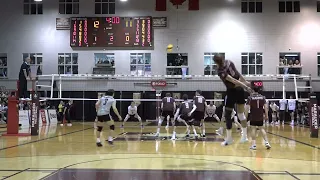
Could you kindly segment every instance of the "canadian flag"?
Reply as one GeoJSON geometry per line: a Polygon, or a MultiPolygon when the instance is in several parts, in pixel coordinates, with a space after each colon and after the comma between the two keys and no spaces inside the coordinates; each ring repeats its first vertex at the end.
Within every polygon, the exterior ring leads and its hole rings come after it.
{"type": "MultiPolygon", "coordinates": [[[[167,0],[156,0],[156,11],[166,11],[167,7],[167,0]]],[[[188,6],[188,10],[199,10],[199,0],[189,0],[187,1],[189,2],[188,6]]],[[[173,5],[177,7],[178,9],[179,5],[181,5],[186,1],[188,0],[185,0],[169,0],[172,4],[173,5]]]]}

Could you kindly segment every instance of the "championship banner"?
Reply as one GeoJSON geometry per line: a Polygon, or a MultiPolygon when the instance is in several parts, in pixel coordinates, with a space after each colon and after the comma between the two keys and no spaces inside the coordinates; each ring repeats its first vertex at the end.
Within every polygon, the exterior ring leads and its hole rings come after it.
{"type": "Polygon", "coordinates": [[[319,111],[317,103],[317,98],[315,93],[310,93],[309,96],[310,99],[309,104],[309,112],[310,130],[310,137],[313,138],[318,138],[319,119],[319,111]]]}
{"type": "Polygon", "coordinates": [[[50,110],[47,110],[49,119],[48,117],[48,119],[50,124],[54,125],[58,124],[57,115],[56,110],[52,109],[48,109],[50,110]]]}
{"type": "Polygon", "coordinates": [[[19,110],[19,125],[20,123],[22,128],[27,128],[25,127],[29,128],[30,127],[30,123],[29,114],[28,110],[19,110]]]}
{"type": "Polygon", "coordinates": [[[39,102],[38,95],[35,93],[30,94],[32,95],[31,113],[31,135],[34,136],[38,135],[39,133],[39,115],[38,117],[39,111],[39,102]]]}

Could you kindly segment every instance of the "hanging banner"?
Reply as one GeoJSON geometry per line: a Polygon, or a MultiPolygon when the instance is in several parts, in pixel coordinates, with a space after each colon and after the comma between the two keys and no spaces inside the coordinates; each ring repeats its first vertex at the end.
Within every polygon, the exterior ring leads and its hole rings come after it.
{"type": "Polygon", "coordinates": [[[39,112],[39,124],[46,124],[48,120],[48,114],[46,110],[42,109],[40,109],[39,112]]]}
{"type": "MultiPolygon", "coordinates": [[[[214,98],[215,100],[218,99],[224,99],[221,97],[223,97],[221,93],[218,93],[214,92],[214,98]]],[[[222,106],[221,105],[225,102],[219,101],[214,101],[216,102],[214,103],[216,107],[222,106]]]]}
{"type": "MultiPolygon", "coordinates": [[[[141,99],[141,93],[133,93],[133,99],[141,99]]],[[[136,100],[134,101],[137,106],[138,106],[142,103],[138,100],[136,100]]]]}
{"type": "Polygon", "coordinates": [[[70,28],[70,23],[71,25],[70,21],[70,18],[56,18],[56,30],[69,30],[70,28]]]}
{"type": "Polygon", "coordinates": [[[162,28],[167,27],[167,17],[152,17],[152,22],[153,20],[152,26],[155,28],[162,28]]]}

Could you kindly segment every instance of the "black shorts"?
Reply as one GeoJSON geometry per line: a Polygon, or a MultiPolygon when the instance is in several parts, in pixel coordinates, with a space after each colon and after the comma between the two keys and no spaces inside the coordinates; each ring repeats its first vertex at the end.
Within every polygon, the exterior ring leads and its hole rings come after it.
{"type": "Polygon", "coordinates": [[[101,122],[106,122],[111,120],[111,118],[109,114],[108,115],[96,116],[98,117],[98,121],[101,122]]]}
{"type": "Polygon", "coordinates": [[[263,126],[263,121],[250,121],[250,126],[263,126]]]}
{"type": "Polygon", "coordinates": [[[174,116],[174,112],[172,111],[163,111],[161,115],[161,116],[167,118],[165,117],[170,116],[170,118],[173,118],[174,116]]]}
{"type": "Polygon", "coordinates": [[[199,111],[195,111],[193,114],[193,116],[196,121],[200,121],[204,119],[204,112],[199,111]]]}
{"type": "Polygon", "coordinates": [[[235,104],[245,104],[245,93],[244,89],[240,87],[235,87],[237,88],[233,88],[227,89],[227,91],[225,99],[225,106],[232,109],[234,108],[235,104]]]}

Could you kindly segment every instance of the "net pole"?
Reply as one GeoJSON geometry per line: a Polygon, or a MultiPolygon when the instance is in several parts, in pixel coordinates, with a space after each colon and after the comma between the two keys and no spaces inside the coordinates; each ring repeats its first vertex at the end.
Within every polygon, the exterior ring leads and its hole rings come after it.
{"type": "Polygon", "coordinates": [[[50,98],[53,98],[53,92],[54,78],[54,74],[52,74],[51,81],[51,90],[50,88],[51,92],[50,98]]]}
{"type": "Polygon", "coordinates": [[[295,94],[295,99],[298,100],[298,94],[297,81],[296,76],[298,75],[294,75],[294,80],[295,94]]]}
{"type": "Polygon", "coordinates": [[[156,100],[157,98],[156,107],[156,120],[158,120],[160,116],[160,108],[161,110],[160,103],[161,95],[161,91],[156,91],[156,100]]]}
{"type": "Polygon", "coordinates": [[[59,98],[62,98],[62,78],[60,74],[59,77],[59,98]]]}
{"type": "Polygon", "coordinates": [[[283,99],[286,99],[285,86],[285,79],[286,75],[284,75],[283,78],[283,90],[282,88],[283,92],[283,99]]]}

